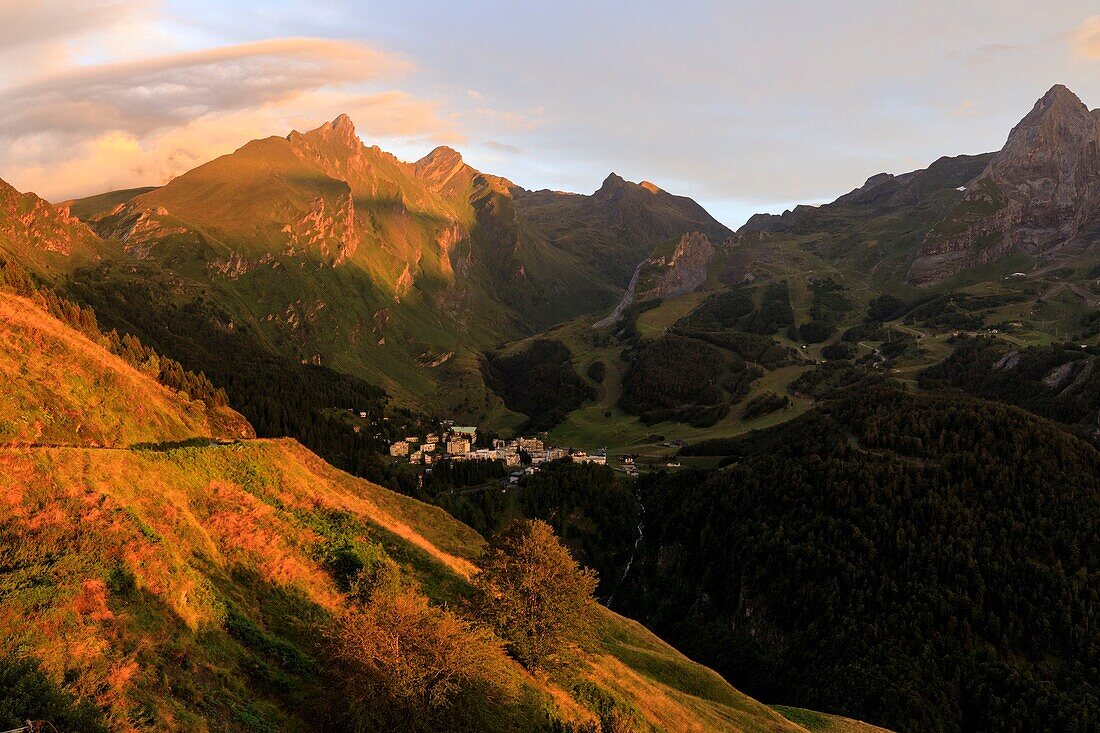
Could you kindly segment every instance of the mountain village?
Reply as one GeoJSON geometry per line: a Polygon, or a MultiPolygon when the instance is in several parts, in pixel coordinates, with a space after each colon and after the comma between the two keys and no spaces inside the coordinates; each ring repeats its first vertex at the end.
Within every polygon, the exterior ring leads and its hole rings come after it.
{"type": "MultiPolygon", "coordinates": [[[[538,471],[540,464],[569,458],[575,463],[607,464],[607,450],[602,448],[590,453],[583,451],[549,445],[537,437],[519,437],[512,439],[493,438],[489,447],[477,447],[477,427],[456,426],[450,421],[444,421],[439,432],[430,433],[423,437],[411,435],[390,444],[389,448],[390,456],[397,461],[404,459],[408,464],[429,466],[442,461],[469,461],[473,460],[502,461],[505,467],[517,469],[510,474],[513,483],[525,474],[530,475],[538,471]]],[[[623,466],[628,473],[633,473],[633,460],[623,466]]]]}

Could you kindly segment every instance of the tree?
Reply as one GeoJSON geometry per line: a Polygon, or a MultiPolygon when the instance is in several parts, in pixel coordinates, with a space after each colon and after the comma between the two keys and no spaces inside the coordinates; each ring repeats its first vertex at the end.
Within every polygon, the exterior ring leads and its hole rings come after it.
{"type": "Polygon", "coordinates": [[[506,659],[499,640],[488,630],[475,625],[446,610],[433,607],[415,584],[402,577],[398,565],[388,558],[361,572],[348,596],[355,603],[331,629],[330,635],[357,729],[372,730],[379,725],[400,722],[408,729],[440,730],[440,718],[462,692],[476,693],[480,698],[500,696],[507,686],[506,659]],[[391,715],[393,720],[380,719],[391,715]]]}
{"type": "Polygon", "coordinates": [[[579,566],[555,535],[549,524],[540,520],[514,522],[494,538],[489,554],[474,582],[478,592],[477,602],[479,615],[506,641],[510,653],[526,667],[554,671],[568,666],[574,659],[573,649],[587,639],[590,633],[597,577],[594,571],[579,566]]]}

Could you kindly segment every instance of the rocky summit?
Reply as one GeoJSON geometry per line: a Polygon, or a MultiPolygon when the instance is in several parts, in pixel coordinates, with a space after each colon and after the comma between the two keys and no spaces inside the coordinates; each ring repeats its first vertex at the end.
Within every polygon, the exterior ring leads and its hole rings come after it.
{"type": "Polygon", "coordinates": [[[982,174],[966,186],[965,195],[955,208],[926,236],[910,275],[910,280],[921,285],[941,280],[969,267],[988,263],[1011,253],[1047,256],[1091,246],[1100,213],[1100,110],[1091,110],[1066,86],[1056,85],[1036,103],[1031,112],[1013,129],[1003,149],[997,153],[982,174]]]}

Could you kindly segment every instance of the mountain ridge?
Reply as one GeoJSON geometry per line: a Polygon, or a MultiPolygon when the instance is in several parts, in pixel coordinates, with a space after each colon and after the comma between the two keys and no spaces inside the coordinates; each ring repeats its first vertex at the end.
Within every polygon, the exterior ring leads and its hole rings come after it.
{"type": "MultiPolygon", "coordinates": [[[[507,179],[475,170],[454,149],[441,145],[411,164],[361,142],[349,117],[342,115],[312,130],[256,140],[121,203],[112,193],[93,198],[109,207],[93,212],[90,199],[71,204],[104,239],[119,242],[129,256],[151,264],[170,279],[177,303],[212,298],[238,328],[246,327],[271,346],[375,382],[404,404],[435,402],[466,410],[470,419],[501,409],[484,387],[474,363],[476,355],[502,341],[535,333],[574,316],[609,308],[622,294],[636,265],[662,240],[696,230],[722,238],[730,233],[692,200],[610,176],[594,194],[564,196],[527,191],[507,179]],[[461,394],[447,385],[463,384],[461,394]]],[[[128,275],[114,266],[111,277],[128,275]]]]}

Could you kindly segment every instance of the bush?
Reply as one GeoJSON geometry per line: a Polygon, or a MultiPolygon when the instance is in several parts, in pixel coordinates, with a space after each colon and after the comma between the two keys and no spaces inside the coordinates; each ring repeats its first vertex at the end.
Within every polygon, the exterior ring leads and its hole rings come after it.
{"type": "Polygon", "coordinates": [[[500,641],[489,630],[476,626],[449,611],[433,607],[416,586],[402,578],[397,564],[387,559],[363,571],[350,597],[362,603],[353,606],[330,628],[329,635],[356,730],[373,730],[398,724],[405,730],[440,730],[452,704],[465,692],[481,697],[501,697],[507,690],[507,663],[500,641]]]}
{"type": "Polygon", "coordinates": [[[586,642],[591,635],[591,617],[595,603],[593,596],[597,583],[596,573],[589,569],[582,569],[559,541],[548,524],[540,520],[528,521],[515,521],[494,538],[481,572],[474,579],[477,595],[476,605],[480,618],[495,629],[506,642],[510,654],[528,668],[552,671],[570,667],[575,660],[572,646],[586,642]]]}
{"type": "Polygon", "coordinates": [[[28,720],[47,720],[62,731],[79,731],[83,733],[106,733],[107,729],[98,710],[86,702],[79,701],[67,693],[41,671],[37,662],[29,657],[0,657],[0,729],[6,730],[21,727],[28,720]]]}

